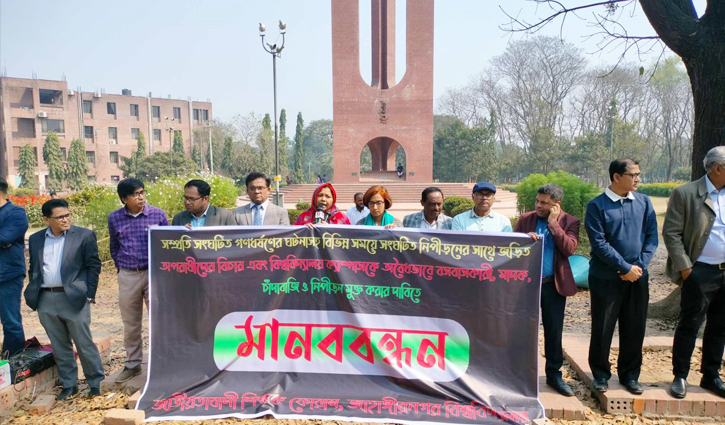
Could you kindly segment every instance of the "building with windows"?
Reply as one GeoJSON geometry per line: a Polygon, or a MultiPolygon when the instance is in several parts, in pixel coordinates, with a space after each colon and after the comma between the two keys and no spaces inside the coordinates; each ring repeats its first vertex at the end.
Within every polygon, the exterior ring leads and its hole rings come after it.
{"type": "Polygon", "coordinates": [[[43,144],[49,131],[57,131],[64,159],[67,159],[72,139],[79,138],[84,139],[89,169],[89,180],[101,183],[115,183],[123,177],[119,166],[122,157],[129,157],[136,150],[139,134],[144,133],[149,156],[155,152],[168,152],[172,147],[175,132],[180,132],[188,156],[191,152],[194,129],[207,126],[212,118],[212,106],[210,102],[197,102],[151,97],[133,96],[130,90],[124,89],[121,95],[69,89],[66,81],[27,79],[0,77],[0,176],[6,177],[11,184],[17,187],[20,183],[18,172],[20,148],[29,143],[34,147],[38,164],[36,177],[44,188],[47,177],[47,168],[42,157],[43,144]]]}

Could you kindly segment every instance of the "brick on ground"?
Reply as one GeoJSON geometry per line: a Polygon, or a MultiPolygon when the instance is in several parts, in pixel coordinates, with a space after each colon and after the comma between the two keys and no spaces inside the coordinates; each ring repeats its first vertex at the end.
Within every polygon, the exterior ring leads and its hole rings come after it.
{"type": "Polygon", "coordinates": [[[29,407],[29,413],[32,415],[44,414],[50,411],[53,407],[56,401],[56,397],[52,395],[39,395],[33,402],[29,407]]]}
{"type": "Polygon", "coordinates": [[[141,396],[141,391],[137,391],[127,399],[127,403],[126,405],[128,409],[135,409],[136,405],[139,400],[141,396]]]}
{"type": "Polygon", "coordinates": [[[139,425],[145,420],[145,412],[141,410],[113,409],[110,409],[107,413],[104,419],[104,425],[139,425]]]}

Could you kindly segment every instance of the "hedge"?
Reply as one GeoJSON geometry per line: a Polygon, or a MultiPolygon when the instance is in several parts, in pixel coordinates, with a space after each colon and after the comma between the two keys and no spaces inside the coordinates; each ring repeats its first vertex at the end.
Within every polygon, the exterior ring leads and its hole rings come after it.
{"type": "Polygon", "coordinates": [[[586,206],[590,200],[597,196],[599,192],[596,187],[591,184],[584,182],[576,176],[562,171],[557,171],[546,175],[540,174],[531,174],[519,183],[517,190],[517,207],[520,214],[535,210],[535,204],[538,188],[543,185],[549,183],[553,183],[559,185],[564,191],[564,196],[562,202],[562,209],[566,212],[578,218],[583,221],[586,206]]]}
{"type": "Polygon", "coordinates": [[[451,217],[455,216],[454,212],[460,205],[462,209],[463,207],[463,211],[472,209],[474,206],[474,202],[470,198],[466,198],[458,196],[449,196],[444,200],[443,207],[445,214],[451,217]]]}
{"type": "Polygon", "coordinates": [[[673,182],[669,183],[661,183],[639,184],[637,192],[644,194],[648,196],[665,197],[670,197],[674,189],[684,184],[686,184],[682,182],[673,182]]]}
{"type": "Polygon", "coordinates": [[[287,210],[290,223],[290,224],[294,224],[298,217],[302,214],[304,210],[296,209],[290,209],[288,210],[287,210]]]}

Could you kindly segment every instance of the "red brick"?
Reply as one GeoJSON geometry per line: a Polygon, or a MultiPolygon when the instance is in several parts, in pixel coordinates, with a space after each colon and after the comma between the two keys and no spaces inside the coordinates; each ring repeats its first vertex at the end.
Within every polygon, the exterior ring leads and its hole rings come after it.
{"type": "Polygon", "coordinates": [[[29,407],[30,414],[35,415],[40,414],[44,414],[50,411],[53,407],[56,401],[56,397],[52,395],[42,395],[37,397],[29,407]]]}
{"type": "Polygon", "coordinates": [[[718,401],[717,404],[717,408],[716,415],[719,416],[725,416],[725,401],[718,401]]]}
{"type": "Polygon", "coordinates": [[[652,399],[647,399],[646,398],[645,403],[644,411],[648,413],[656,413],[656,400],[652,399]]]}
{"type": "Polygon", "coordinates": [[[667,401],[667,411],[671,414],[676,414],[680,412],[680,408],[681,400],[677,399],[670,399],[668,400],[667,401]]]}
{"type": "Polygon", "coordinates": [[[687,415],[692,413],[693,407],[693,401],[684,399],[680,401],[680,413],[683,415],[687,415]]]}
{"type": "Polygon", "coordinates": [[[638,414],[642,414],[644,411],[645,400],[640,398],[638,398],[633,400],[633,413],[638,414]]]}
{"type": "Polygon", "coordinates": [[[130,396],[127,400],[127,401],[126,405],[128,409],[135,409],[137,403],[140,398],[141,394],[140,391],[136,391],[135,393],[130,396]]]}
{"type": "Polygon", "coordinates": [[[714,400],[706,400],[705,403],[705,416],[715,416],[715,415],[717,411],[717,402],[714,400]]]}
{"type": "Polygon", "coordinates": [[[696,400],[698,401],[693,401],[693,409],[692,411],[693,415],[697,416],[701,416],[704,414],[705,408],[705,402],[701,400],[696,400]]]}
{"type": "Polygon", "coordinates": [[[104,425],[139,425],[145,420],[145,412],[141,410],[113,409],[108,410],[104,419],[104,425]]]}

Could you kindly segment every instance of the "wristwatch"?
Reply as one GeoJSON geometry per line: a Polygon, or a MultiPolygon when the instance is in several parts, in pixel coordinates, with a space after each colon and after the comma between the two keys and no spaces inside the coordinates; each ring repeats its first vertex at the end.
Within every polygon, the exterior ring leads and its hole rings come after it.
{"type": "Polygon", "coordinates": [[[95,298],[87,298],[88,303],[91,304],[95,304],[95,298]]]}

